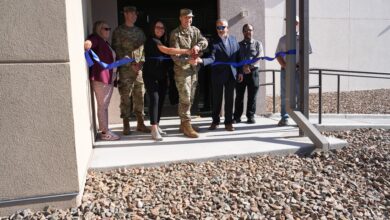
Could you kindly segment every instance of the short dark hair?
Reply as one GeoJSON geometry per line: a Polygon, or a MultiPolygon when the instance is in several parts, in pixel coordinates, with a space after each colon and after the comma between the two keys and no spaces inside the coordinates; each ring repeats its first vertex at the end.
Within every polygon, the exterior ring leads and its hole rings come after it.
{"type": "Polygon", "coordinates": [[[124,13],[129,12],[137,12],[137,10],[135,6],[125,6],[123,9],[123,11],[124,13]]]}
{"type": "Polygon", "coordinates": [[[253,29],[254,29],[253,25],[246,23],[248,24],[244,24],[242,28],[242,31],[246,30],[245,29],[245,28],[249,28],[250,25],[253,29]]]}

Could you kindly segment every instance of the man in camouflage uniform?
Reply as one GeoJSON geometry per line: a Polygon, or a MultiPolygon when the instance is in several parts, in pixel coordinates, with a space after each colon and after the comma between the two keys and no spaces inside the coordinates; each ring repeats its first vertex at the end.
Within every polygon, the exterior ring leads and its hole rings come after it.
{"type": "MultiPolygon", "coordinates": [[[[193,65],[189,62],[191,57],[187,55],[182,55],[180,56],[173,56],[175,77],[176,84],[179,94],[179,102],[178,113],[181,120],[180,130],[188,137],[195,138],[199,137],[198,133],[193,128],[191,125],[191,119],[190,110],[194,98],[197,81],[197,74],[200,66],[193,65]]],[[[193,26],[191,26],[193,17],[192,10],[188,9],[180,9],[180,26],[172,31],[170,37],[170,46],[175,48],[188,49],[192,49],[192,58],[196,58],[202,50],[206,49],[208,42],[201,34],[199,29],[193,26]]]]}
{"type": "Polygon", "coordinates": [[[123,135],[130,135],[130,127],[129,122],[131,115],[131,101],[130,97],[133,96],[133,106],[137,119],[137,131],[145,132],[149,133],[151,131],[144,125],[144,98],[145,90],[142,75],[142,66],[145,60],[143,46],[146,39],[145,35],[142,30],[134,25],[137,19],[137,12],[135,7],[129,6],[124,8],[125,23],[116,28],[112,37],[112,45],[119,59],[129,56],[131,58],[135,59],[135,62],[119,67],[119,77],[118,88],[121,99],[120,105],[121,115],[120,117],[123,118],[123,135]]]}

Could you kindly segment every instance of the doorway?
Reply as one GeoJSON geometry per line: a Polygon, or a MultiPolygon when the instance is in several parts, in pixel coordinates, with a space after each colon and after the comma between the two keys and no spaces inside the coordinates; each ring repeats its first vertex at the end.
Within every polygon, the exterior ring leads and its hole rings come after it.
{"type": "Polygon", "coordinates": [[[204,36],[216,36],[215,26],[215,22],[217,18],[217,1],[201,0],[166,0],[162,1],[148,0],[118,0],[117,7],[118,5],[118,24],[123,24],[124,19],[122,11],[124,6],[136,6],[139,13],[139,15],[135,26],[141,27],[147,34],[148,32],[149,22],[157,19],[161,19],[166,24],[168,33],[179,25],[179,10],[182,8],[188,8],[192,9],[195,16],[193,20],[193,25],[199,28],[204,36]]]}
{"type": "MultiPolygon", "coordinates": [[[[119,25],[124,23],[123,7],[128,6],[136,6],[139,13],[137,21],[135,25],[143,29],[148,36],[150,23],[157,19],[162,20],[167,27],[167,33],[170,33],[174,29],[179,26],[179,12],[181,8],[188,8],[192,9],[195,16],[192,25],[200,29],[202,34],[210,41],[217,36],[215,29],[215,22],[218,16],[217,1],[201,0],[188,0],[184,1],[180,0],[166,0],[162,1],[148,0],[117,0],[118,22],[119,25]]],[[[198,77],[198,85],[193,106],[191,110],[192,114],[198,114],[205,115],[209,114],[211,102],[209,77],[210,73],[209,67],[201,68],[198,77]]],[[[162,116],[177,116],[177,107],[174,103],[174,98],[171,91],[168,91],[165,101],[162,116]]],[[[148,110],[147,99],[144,106],[146,114],[148,110]]]]}

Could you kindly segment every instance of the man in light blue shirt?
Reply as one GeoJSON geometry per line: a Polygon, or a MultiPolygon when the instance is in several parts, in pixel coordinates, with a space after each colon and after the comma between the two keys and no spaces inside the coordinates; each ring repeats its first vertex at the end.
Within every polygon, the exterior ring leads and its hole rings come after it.
{"type": "MultiPolygon", "coordinates": [[[[284,126],[288,125],[288,121],[289,117],[286,111],[286,69],[285,71],[286,66],[286,62],[285,57],[279,56],[278,55],[277,60],[281,67],[281,74],[280,78],[281,84],[280,88],[281,88],[280,92],[281,100],[281,119],[278,123],[278,126],[284,126]]],[[[299,101],[299,65],[298,67],[299,61],[299,32],[297,32],[296,39],[296,46],[297,50],[296,55],[296,62],[297,62],[295,78],[295,97],[297,105],[298,105],[299,101]]],[[[286,38],[286,34],[279,39],[278,47],[277,45],[276,53],[281,52],[285,52],[287,51],[286,38]]],[[[298,27],[299,22],[299,18],[297,15],[296,20],[296,27],[298,27]]],[[[309,42],[309,54],[313,53],[312,52],[311,46],[309,42]]]]}

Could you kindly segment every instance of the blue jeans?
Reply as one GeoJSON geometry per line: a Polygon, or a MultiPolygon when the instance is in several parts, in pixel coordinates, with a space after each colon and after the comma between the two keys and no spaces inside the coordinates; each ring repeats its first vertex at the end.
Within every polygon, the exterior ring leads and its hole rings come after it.
{"type": "MultiPolygon", "coordinates": [[[[285,69],[281,69],[281,80],[280,78],[281,84],[281,89],[280,93],[281,99],[281,118],[285,120],[289,118],[289,116],[286,111],[286,71],[285,69]]],[[[296,103],[295,109],[296,108],[298,107],[299,99],[299,72],[297,69],[295,76],[295,93],[294,91],[296,103]]]]}

